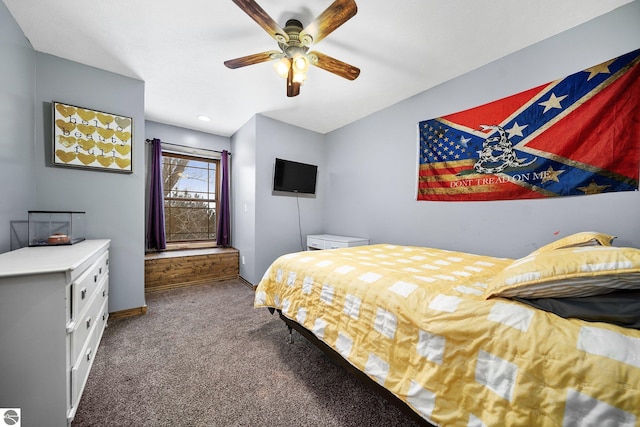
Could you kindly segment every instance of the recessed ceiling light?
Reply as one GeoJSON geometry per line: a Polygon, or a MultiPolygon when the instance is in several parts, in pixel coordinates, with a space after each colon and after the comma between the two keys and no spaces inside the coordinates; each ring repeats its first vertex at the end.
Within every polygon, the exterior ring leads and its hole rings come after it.
{"type": "Polygon", "coordinates": [[[203,115],[199,115],[198,118],[199,120],[203,121],[208,122],[212,120],[211,117],[203,115]]]}

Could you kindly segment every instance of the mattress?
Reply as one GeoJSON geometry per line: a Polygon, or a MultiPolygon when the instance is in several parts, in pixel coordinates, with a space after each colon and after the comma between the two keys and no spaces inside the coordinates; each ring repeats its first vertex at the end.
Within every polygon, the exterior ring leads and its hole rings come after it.
{"type": "Polygon", "coordinates": [[[514,260],[431,248],[380,244],[332,250],[300,252],[282,256],[271,265],[256,289],[255,306],[275,308],[310,331],[358,369],[383,386],[432,424],[444,426],[586,426],[640,426],[640,331],[610,324],[563,318],[554,314],[511,299],[486,296],[487,283],[514,260]]]}

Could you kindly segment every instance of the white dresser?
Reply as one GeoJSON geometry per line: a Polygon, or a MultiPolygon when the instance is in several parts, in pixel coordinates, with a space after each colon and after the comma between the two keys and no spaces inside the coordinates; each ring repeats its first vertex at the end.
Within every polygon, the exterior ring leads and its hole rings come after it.
{"type": "Polygon", "coordinates": [[[99,240],[88,240],[69,246],[43,247],[28,247],[0,255],[0,408],[21,408],[21,423],[22,427],[39,426],[68,426],[74,416],[108,318],[109,250],[110,240],[99,240]]]}
{"type": "Polygon", "coordinates": [[[307,250],[314,250],[333,249],[350,247],[354,246],[369,245],[369,240],[364,238],[343,236],[321,234],[323,235],[307,235],[307,250]]]}

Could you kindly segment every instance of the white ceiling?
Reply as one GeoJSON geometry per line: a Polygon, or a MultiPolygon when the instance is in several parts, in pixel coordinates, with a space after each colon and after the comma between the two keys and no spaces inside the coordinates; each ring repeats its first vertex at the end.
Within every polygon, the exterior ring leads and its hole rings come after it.
{"type": "MultiPolygon", "coordinates": [[[[288,99],[284,80],[276,76],[270,62],[232,70],[222,64],[226,60],[278,48],[277,44],[269,35],[230,0],[183,0],[179,1],[145,0],[3,0],[35,50],[145,81],[145,119],[226,136],[230,136],[257,113],[324,134],[499,58],[580,24],[632,1],[626,0],[357,0],[358,12],[354,17],[312,48],[362,69],[358,80],[350,81],[313,66],[299,96],[288,99]],[[198,115],[209,115],[213,120],[207,123],[197,120],[198,115]]],[[[283,27],[288,19],[296,18],[306,25],[331,4],[333,0],[258,0],[259,5],[283,27]]]]}

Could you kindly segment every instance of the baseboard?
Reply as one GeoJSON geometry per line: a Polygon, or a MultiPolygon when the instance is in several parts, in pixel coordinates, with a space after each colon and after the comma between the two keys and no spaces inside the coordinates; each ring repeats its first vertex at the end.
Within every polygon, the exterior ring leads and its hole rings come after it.
{"type": "Polygon", "coordinates": [[[237,276],[238,280],[248,287],[255,291],[255,290],[257,286],[255,285],[254,285],[246,279],[241,276],[237,276]]]}
{"type": "Polygon", "coordinates": [[[109,319],[116,319],[136,316],[141,315],[145,315],[147,312],[147,306],[145,306],[118,311],[109,314],[109,319]]]}

